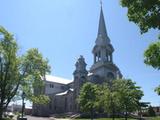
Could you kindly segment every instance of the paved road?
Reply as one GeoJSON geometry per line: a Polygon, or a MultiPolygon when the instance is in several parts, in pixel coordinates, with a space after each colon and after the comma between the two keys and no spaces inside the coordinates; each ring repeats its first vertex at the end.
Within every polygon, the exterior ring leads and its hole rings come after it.
{"type": "Polygon", "coordinates": [[[37,117],[31,116],[27,116],[27,119],[30,120],[70,120],[68,119],[60,119],[54,118],[42,117],[37,117]]]}
{"type": "MultiPolygon", "coordinates": [[[[50,117],[51,118],[47,117],[38,117],[30,116],[26,116],[27,118],[27,120],[71,120],[69,119],[61,119],[50,117]]],[[[15,115],[14,120],[17,120],[16,116],[15,115]]]]}
{"type": "Polygon", "coordinates": [[[27,119],[30,120],[54,120],[54,119],[43,117],[39,117],[27,116],[27,119]]]}

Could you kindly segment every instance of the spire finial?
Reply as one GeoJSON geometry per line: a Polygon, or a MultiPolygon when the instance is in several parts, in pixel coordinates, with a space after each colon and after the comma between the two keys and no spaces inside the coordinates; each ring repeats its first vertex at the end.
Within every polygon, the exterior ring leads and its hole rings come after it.
{"type": "MultiPolygon", "coordinates": [[[[98,35],[97,37],[100,39],[100,38],[107,39],[108,37],[106,28],[105,23],[103,12],[102,5],[102,0],[100,0],[101,6],[100,15],[99,22],[98,35]]],[[[109,40],[108,41],[109,43],[109,40]]]]}
{"type": "Polygon", "coordinates": [[[100,0],[100,4],[102,8],[102,3],[103,5],[102,1],[103,0],[100,0]]]}

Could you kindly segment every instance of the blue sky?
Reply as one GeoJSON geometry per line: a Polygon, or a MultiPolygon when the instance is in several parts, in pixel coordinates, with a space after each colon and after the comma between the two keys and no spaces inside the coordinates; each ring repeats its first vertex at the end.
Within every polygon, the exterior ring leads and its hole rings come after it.
{"type": "MultiPolygon", "coordinates": [[[[78,57],[82,55],[85,57],[87,65],[87,69],[89,69],[93,63],[93,56],[91,52],[95,42],[97,34],[99,17],[100,9],[100,0],[13,0],[1,0],[0,9],[0,25],[4,26],[8,30],[14,34],[20,46],[20,50],[19,54],[23,53],[30,48],[34,47],[39,49],[43,56],[49,59],[49,63],[52,68],[51,74],[57,76],[72,79],[73,75],[72,74],[75,68],[75,63],[78,57]]],[[[151,30],[147,34],[141,35],[138,27],[133,23],[128,21],[127,14],[127,9],[120,6],[120,2],[117,0],[107,0],[103,2],[103,8],[108,34],[111,40],[112,45],[115,49],[114,56],[114,62],[120,69],[122,73],[125,78],[130,78],[135,81],[137,85],[141,86],[144,93],[143,101],[151,102],[153,106],[154,105],[160,105],[160,97],[154,92],[154,88],[160,84],[160,76],[159,71],[155,70],[151,67],[147,66],[143,63],[143,53],[149,44],[155,41],[159,32],[155,30],[151,30]]]]}

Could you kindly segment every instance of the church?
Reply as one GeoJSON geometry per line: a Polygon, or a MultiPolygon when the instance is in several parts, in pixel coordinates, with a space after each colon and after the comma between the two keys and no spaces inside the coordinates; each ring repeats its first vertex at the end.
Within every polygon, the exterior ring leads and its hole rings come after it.
{"type": "Polygon", "coordinates": [[[93,64],[88,71],[86,68],[86,64],[84,56],[80,56],[75,65],[75,69],[73,72],[73,80],[69,80],[49,75],[46,75],[46,78],[44,79],[45,85],[44,90],[44,94],[50,97],[51,101],[48,105],[39,105],[33,104],[32,113],[33,115],[40,116],[48,116],[52,114],[56,114],[67,113],[71,112],[72,113],[77,113],[81,110],[77,102],[77,99],[79,95],[82,85],[86,82],[91,82],[95,84],[102,84],[107,81],[109,81],[115,79],[122,78],[122,75],[118,67],[114,64],[113,59],[113,55],[114,49],[111,43],[111,41],[107,33],[104,16],[102,6],[101,6],[99,22],[98,32],[94,47],[93,47],[92,51],[93,57],[93,64]]]}

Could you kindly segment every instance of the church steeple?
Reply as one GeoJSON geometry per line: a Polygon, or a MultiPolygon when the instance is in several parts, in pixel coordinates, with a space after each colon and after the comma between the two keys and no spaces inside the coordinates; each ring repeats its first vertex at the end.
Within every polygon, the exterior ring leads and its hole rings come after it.
{"type": "Polygon", "coordinates": [[[102,46],[107,44],[110,43],[110,40],[108,36],[106,28],[105,21],[103,13],[102,2],[101,4],[100,16],[99,21],[98,32],[96,41],[96,45],[102,45],[102,46]]]}
{"type": "Polygon", "coordinates": [[[112,53],[114,52],[114,48],[112,46],[110,42],[110,40],[108,36],[105,23],[105,19],[104,18],[102,5],[101,4],[100,16],[99,20],[98,33],[96,40],[95,45],[92,52],[93,52],[94,56],[94,64],[96,64],[98,62],[113,62],[112,59],[112,53]]]}
{"type": "Polygon", "coordinates": [[[107,79],[116,78],[117,72],[118,71],[119,71],[118,67],[113,63],[113,55],[114,49],[111,43],[107,33],[105,22],[103,11],[102,5],[101,4],[100,15],[99,21],[98,32],[97,37],[95,42],[95,46],[94,46],[92,51],[94,60],[94,64],[91,66],[90,71],[92,73],[95,75],[98,75],[102,77],[107,79]]]}
{"type": "Polygon", "coordinates": [[[113,55],[114,49],[111,43],[107,33],[105,22],[103,11],[102,4],[101,2],[100,16],[99,20],[98,33],[95,44],[92,51],[94,60],[94,64],[92,65],[90,69],[90,73],[92,73],[99,76],[105,80],[108,79],[108,80],[117,78],[117,73],[120,78],[122,77],[122,76],[120,72],[118,67],[114,64],[113,59],[113,55]]]}
{"type": "Polygon", "coordinates": [[[107,32],[104,18],[102,5],[101,7],[100,15],[99,24],[98,33],[97,37],[102,36],[100,37],[106,38],[107,36],[107,32]]]}

